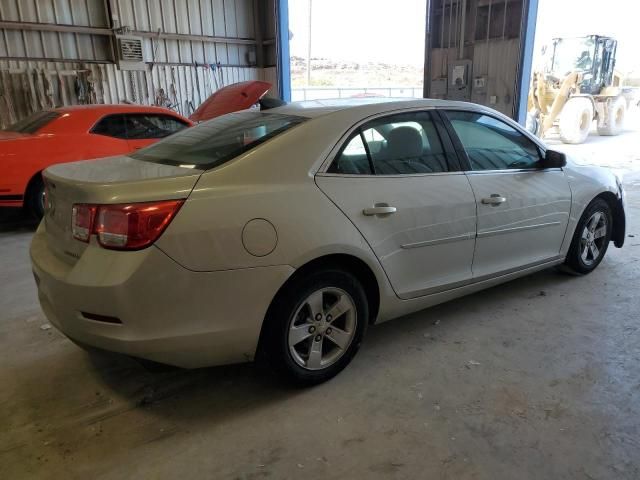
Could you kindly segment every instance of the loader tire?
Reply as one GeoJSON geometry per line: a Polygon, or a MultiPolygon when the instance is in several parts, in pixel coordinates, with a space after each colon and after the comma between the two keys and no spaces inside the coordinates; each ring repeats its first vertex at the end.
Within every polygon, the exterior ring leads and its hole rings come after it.
{"type": "Polygon", "coordinates": [[[613,136],[618,135],[623,132],[626,113],[626,100],[620,96],[607,102],[604,108],[604,118],[599,118],[597,129],[600,136],[613,136]]]}
{"type": "Polygon", "coordinates": [[[593,106],[591,101],[587,98],[579,97],[574,97],[569,99],[562,110],[559,120],[559,129],[560,137],[563,143],[572,144],[579,144],[584,142],[589,134],[594,116],[593,106]]]}

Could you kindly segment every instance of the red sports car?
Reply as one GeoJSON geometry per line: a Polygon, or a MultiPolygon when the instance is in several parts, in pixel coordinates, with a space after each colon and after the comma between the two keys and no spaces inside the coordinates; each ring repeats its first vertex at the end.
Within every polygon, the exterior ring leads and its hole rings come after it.
{"type": "Polygon", "coordinates": [[[194,125],[191,121],[168,109],[157,107],[133,105],[87,105],[66,107],[39,112],[0,131],[0,206],[26,207],[38,218],[42,217],[44,188],[41,176],[42,170],[54,164],[124,154],[148,145],[179,130],[194,125]]]}
{"type": "Polygon", "coordinates": [[[272,84],[260,81],[246,81],[227,86],[215,92],[187,119],[173,111],[160,107],[133,105],[91,105],[66,107],[39,112],[0,131],[0,207],[25,207],[38,218],[42,217],[44,206],[44,187],[40,173],[46,168],[55,164],[124,154],[143,147],[184,128],[194,125],[193,121],[203,121],[228,113],[249,108],[265,95],[272,84]]]}

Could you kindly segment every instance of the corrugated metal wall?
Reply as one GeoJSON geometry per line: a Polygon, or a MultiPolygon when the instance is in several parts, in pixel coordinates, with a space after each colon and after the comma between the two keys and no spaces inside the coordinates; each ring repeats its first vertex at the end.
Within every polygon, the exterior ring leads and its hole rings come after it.
{"type": "Polygon", "coordinates": [[[474,78],[480,76],[487,78],[487,84],[485,89],[481,90],[472,89],[471,102],[488,105],[497,110],[511,117],[514,113],[514,95],[516,83],[518,66],[520,59],[520,42],[517,38],[508,40],[493,40],[477,44],[473,51],[474,78]]]}
{"type": "MultiPolygon", "coordinates": [[[[482,89],[472,88],[470,101],[480,104],[487,105],[507,115],[512,116],[514,107],[514,93],[517,77],[517,67],[520,60],[520,39],[493,39],[486,42],[476,43],[470,54],[473,62],[472,77],[481,77],[486,78],[486,87],[482,89]]],[[[432,67],[430,71],[433,79],[448,77],[447,67],[449,59],[456,59],[459,51],[453,48],[433,49],[431,61],[432,67]]]]}
{"type": "Polygon", "coordinates": [[[431,0],[431,22],[432,26],[431,47],[431,67],[428,72],[429,80],[443,79],[447,77],[449,63],[461,58],[472,60],[471,79],[480,78],[485,79],[485,85],[479,89],[472,85],[470,101],[486,105],[512,117],[515,111],[514,101],[521,50],[521,28],[523,9],[523,0],[431,0]],[[466,6],[465,16],[462,9],[466,6]]]}
{"type": "Polygon", "coordinates": [[[216,89],[235,82],[262,78],[272,81],[275,77],[274,51],[275,11],[272,1],[259,6],[262,17],[256,16],[257,2],[263,0],[0,0],[0,128],[39,109],[71,104],[132,102],[167,106],[187,116],[216,89]],[[143,37],[145,71],[120,71],[114,62],[113,29],[143,37]],[[263,52],[262,65],[258,66],[257,47],[263,52]]]}

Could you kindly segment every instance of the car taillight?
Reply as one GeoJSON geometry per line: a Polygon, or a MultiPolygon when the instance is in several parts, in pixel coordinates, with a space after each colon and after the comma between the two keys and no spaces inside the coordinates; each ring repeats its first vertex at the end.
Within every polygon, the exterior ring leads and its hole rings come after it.
{"type": "Polygon", "coordinates": [[[73,205],[72,212],[72,229],[73,237],[84,242],[88,242],[92,231],[93,220],[95,215],[96,206],[81,204],[73,205]]]}
{"type": "Polygon", "coordinates": [[[74,238],[88,243],[91,234],[95,234],[100,245],[104,248],[122,250],[135,250],[144,248],[152,244],[160,235],[168,225],[183,204],[184,200],[171,200],[165,201],[126,204],[104,205],[74,205],[72,212],[73,219],[72,228],[74,238]]]}

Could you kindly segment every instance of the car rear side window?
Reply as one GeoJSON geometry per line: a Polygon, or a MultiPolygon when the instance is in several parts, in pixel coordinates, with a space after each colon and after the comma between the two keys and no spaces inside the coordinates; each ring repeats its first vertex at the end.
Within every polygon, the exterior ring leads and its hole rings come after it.
{"type": "Polygon", "coordinates": [[[447,111],[446,114],[450,121],[467,154],[472,170],[500,170],[537,168],[541,159],[540,151],[533,141],[517,130],[506,123],[491,116],[475,112],[457,111],[447,111]]]}
{"type": "Polygon", "coordinates": [[[158,139],[166,137],[187,127],[188,125],[176,118],[169,115],[157,114],[118,114],[105,116],[92,128],[91,133],[95,134],[108,136],[121,139],[158,139]]]}
{"type": "Polygon", "coordinates": [[[214,168],[305,121],[306,118],[295,116],[271,113],[251,112],[239,112],[221,116],[182,131],[131,155],[131,157],[146,161],[174,165],[188,165],[203,169],[214,168]]]}
{"type": "Polygon", "coordinates": [[[34,134],[60,116],[59,112],[49,111],[42,111],[34,114],[9,126],[3,130],[7,131],[28,134],[34,134]]]}
{"type": "Polygon", "coordinates": [[[187,127],[185,123],[180,121],[174,117],[168,115],[150,114],[131,114],[133,115],[124,115],[128,139],[150,139],[163,138],[179,131],[187,127]]]}
{"type": "Polygon", "coordinates": [[[328,170],[328,173],[392,175],[425,174],[447,172],[449,167],[439,134],[429,112],[407,112],[376,119],[361,126],[349,139],[328,170]]]}

